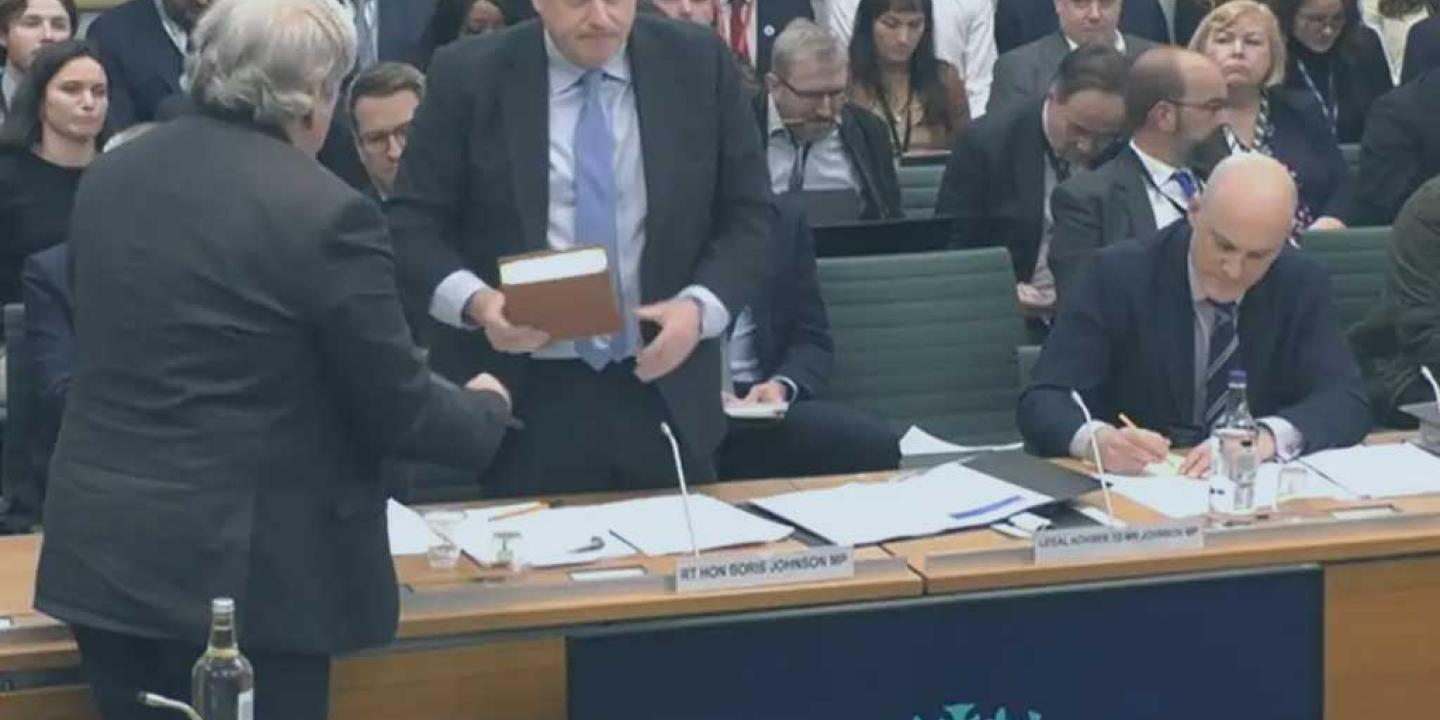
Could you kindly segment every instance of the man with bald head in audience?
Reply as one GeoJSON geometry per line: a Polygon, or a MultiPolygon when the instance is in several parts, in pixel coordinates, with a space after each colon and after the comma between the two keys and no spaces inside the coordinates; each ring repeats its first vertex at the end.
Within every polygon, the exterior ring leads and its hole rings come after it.
{"type": "Polygon", "coordinates": [[[1371,413],[1357,364],[1337,324],[1327,273],[1316,260],[1287,247],[1298,193],[1286,167],[1260,154],[1245,154],[1221,161],[1186,222],[1176,222],[1149,242],[1127,242],[1103,249],[1068,297],[1018,407],[1018,424],[1030,450],[1048,456],[1092,457],[1091,440],[1097,445],[1107,471],[1139,475],[1149,463],[1163,461],[1172,447],[1202,446],[1188,453],[1181,471],[1196,477],[1208,472],[1211,454],[1203,448],[1231,370],[1247,372],[1249,405],[1262,428],[1257,448],[1259,460],[1287,460],[1303,453],[1358,443],[1369,429],[1371,413]],[[1081,395],[1095,419],[1088,423],[1071,397],[1072,389],[1081,395]],[[1120,428],[1119,415],[1123,412],[1143,429],[1120,428]]]}
{"type": "Polygon", "coordinates": [[[1142,55],[1129,71],[1125,100],[1127,123],[1133,137],[1126,147],[1093,173],[1079,174],[1056,186],[1051,200],[1054,228],[1049,262],[1061,297],[1099,248],[1129,239],[1143,239],[1185,216],[1209,168],[1195,168],[1195,151],[1221,127],[1228,89],[1218,64],[1201,54],[1178,48],[1155,48],[1142,55]]]}

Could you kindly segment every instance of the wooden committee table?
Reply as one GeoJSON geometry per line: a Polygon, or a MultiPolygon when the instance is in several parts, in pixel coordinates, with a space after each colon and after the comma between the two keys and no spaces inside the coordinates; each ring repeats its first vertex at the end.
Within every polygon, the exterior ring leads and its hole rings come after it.
{"type": "MultiPolygon", "coordinates": [[[[423,557],[396,558],[402,603],[399,637],[390,647],[337,660],[333,676],[332,718],[356,719],[497,717],[518,720],[567,717],[567,638],[591,629],[703,619],[728,623],[783,609],[821,613],[868,607],[900,608],[984,596],[992,601],[1077,588],[1301,567],[1323,575],[1323,708],[1327,720],[1414,716],[1414,709],[1440,706],[1440,629],[1440,496],[1384,501],[1399,513],[1379,520],[1323,522],[1337,501],[1298,501],[1285,505],[1283,516],[1232,532],[1211,533],[1203,550],[1067,564],[1035,565],[1028,543],[985,529],[858,549],[853,579],[678,596],[668,584],[673,558],[624,559],[601,565],[645,568],[645,577],[611,581],[575,581],[566,570],[534,571],[515,576],[483,569],[464,558],[455,571],[431,571],[423,557]]],[[[37,536],[0,538],[0,617],[8,616],[13,626],[0,631],[0,718],[7,720],[87,720],[95,717],[77,669],[78,656],[66,628],[30,609],[39,540],[37,536]]],[[[702,491],[733,503],[803,488],[834,486],[857,477],[725,483],[702,491]]],[[[1116,496],[1115,513],[1133,525],[1160,520],[1154,512],[1116,496]]],[[[1082,501],[1102,508],[1098,491],[1082,501]]],[[[791,539],[776,549],[800,546],[791,539]]]]}

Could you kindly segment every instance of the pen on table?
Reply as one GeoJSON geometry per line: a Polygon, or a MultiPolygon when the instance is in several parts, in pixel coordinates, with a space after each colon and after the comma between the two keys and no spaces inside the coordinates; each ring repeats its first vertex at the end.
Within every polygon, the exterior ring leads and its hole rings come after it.
{"type": "Polygon", "coordinates": [[[504,520],[536,512],[547,508],[544,503],[533,503],[528,506],[490,518],[490,522],[504,520]]]}

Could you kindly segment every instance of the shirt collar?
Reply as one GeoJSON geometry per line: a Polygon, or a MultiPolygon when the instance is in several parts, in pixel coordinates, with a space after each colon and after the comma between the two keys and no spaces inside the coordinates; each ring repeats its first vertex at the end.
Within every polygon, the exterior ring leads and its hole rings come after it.
{"type": "MultiPolygon", "coordinates": [[[[568,90],[579,83],[588,70],[573,63],[564,56],[547,31],[544,35],[545,46],[549,62],[550,93],[552,97],[568,90]]],[[[621,46],[617,52],[600,67],[608,77],[629,84],[631,80],[631,73],[627,53],[628,41],[621,46]]]]}
{"type": "Polygon", "coordinates": [[[188,32],[168,14],[162,0],[153,0],[163,28],[177,50],[182,56],[186,55],[189,36],[188,32]]]}
{"type": "Polygon", "coordinates": [[[1170,165],[1152,156],[1140,149],[1132,139],[1128,146],[1133,150],[1140,160],[1142,165],[1150,176],[1153,182],[1154,187],[1158,188],[1170,181],[1177,168],[1170,165]]]}
{"type": "MultiPolygon", "coordinates": [[[[1124,35],[1118,30],[1116,30],[1114,48],[1123,55],[1126,51],[1126,44],[1124,35]]],[[[1068,48],[1072,52],[1078,48],[1079,44],[1075,42],[1065,35],[1062,30],[1062,36],[1067,44],[1068,48]]]]}

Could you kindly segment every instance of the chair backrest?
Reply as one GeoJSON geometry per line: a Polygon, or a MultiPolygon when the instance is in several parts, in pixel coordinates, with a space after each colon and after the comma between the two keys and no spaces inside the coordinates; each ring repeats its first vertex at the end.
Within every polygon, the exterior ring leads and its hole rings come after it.
{"type": "Polygon", "coordinates": [[[1315,257],[1325,264],[1331,276],[1332,289],[1339,319],[1344,328],[1352,327],[1366,316],[1380,302],[1389,275],[1389,247],[1390,229],[1386,227],[1364,227],[1339,230],[1306,232],[1300,240],[1303,251],[1315,257]]]}
{"type": "Polygon", "coordinates": [[[836,365],[829,399],[877,412],[901,431],[913,424],[948,440],[969,443],[1013,441],[1017,436],[1014,419],[1019,375],[1016,349],[1024,340],[1024,327],[1015,296],[1013,272],[1008,254],[1003,248],[863,257],[820,259],[819,276],[836,346],[836,365]]]}
{"type": "Polygon", "coordinates": [[[917,165],[903,165],[898,168],[898,180],[901,190],[903,215],[908,218],[927,218],[933,216],[938,195],[945,168],[944,164],[921,164],[917,165]]]}
{"type": "Polygon", "coordinates": [[[1357,143],[1343,143],[1339,145],[1341,153],[1346,162],[1347,166],[1352,177],[1358,177],[1358,170],[1360,155],[1360,145],[1357,143]]]}
{"type": "MultiPolygon", "coordinates": [[[[38,394],[35,385],[34,370],[25,336],[24,323],[25,315],[24,306],[19,304],[6,304],[3,309],[6,362],[5,376],[6,394],[4,413],[3,447],[0,451],[0,495],[10,502],[13,509],[21,510],[17,501],[33,501],[35,476],[31,463],[30,435],[38,394]]],[[[39,508],[22,508],[27,512],[35,512],[39,508]]]]}

